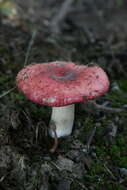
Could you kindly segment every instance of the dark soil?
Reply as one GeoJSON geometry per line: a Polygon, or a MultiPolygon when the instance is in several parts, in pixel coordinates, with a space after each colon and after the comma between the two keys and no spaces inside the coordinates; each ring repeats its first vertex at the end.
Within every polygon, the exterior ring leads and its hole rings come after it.
{"type": "Polygon", "coordinates": [[[44,1],[36,2],[32,0],[22,2],[17,0],[14,4],[17,10],[16,15],[13,16],[3,11],[3,4],[0,4],[0,9],[1,13],[0,20],[0,190],[80,190],[127,190],[127,73],[127,27],[126,22],[127,16],[126,12],[127,4],[125,0],[109,1],[100,0],[94,1],[72,1],[64,11],[64,6],[61,1],[49,0],[44,4],[44,1]],[[56,60],[72,61],[78,64],[96,64],[102,67],[108,75],[111,83],[109,93],[93,102],[77,104],[75,122],[73,132],[69,137],[59,139],[59,146],[55,153],[51,154],[49,151],[54,141],[48,136],[48,124],[50,117],[51,111],[50,107],[37,105],[26,99],[15,87],[15,79],[18,72],[26,64],[42,62],[55,61],[56,60]]]}

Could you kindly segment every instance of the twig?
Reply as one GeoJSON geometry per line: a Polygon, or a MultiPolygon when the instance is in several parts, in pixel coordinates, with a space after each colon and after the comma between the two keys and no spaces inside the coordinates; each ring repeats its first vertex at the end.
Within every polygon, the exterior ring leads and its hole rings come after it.
{"type": "Polygon", "coordinates": [[[119,113],[124,112],[127,110],[120,108],[116,108],[108,107],[104,105],[100,105],[93,101],[88,102],[92,105],[90,106],[94,106],[95,109],[106,112],[115,113],[119,113]]]}
{"type": "Polygon", "coordinates": [[[59,26],[60,24],[64,19],[69,12],[70,10],[71,5],[74,0],[65,0],[62,5],[60,10],[59,10],[58,14],[55,15],[51,22],[51,25],[50,23],[52,33],[57,34],[61,31],[60,30],[59,26]]]}
{"type": "Polygon", "coordinates": [[[109,136],[114,137],[116,136],[118,126],[113,124],[112,125],[112,129],[109,133],[109,136]]]}
{"type": "Polygon", "coordinates": [[[28,128],[30,129],[34,129],[33,123],[32,122],[32,118],[31,120],[30,115],[28,111],[26,110],[27,111],[22,110],[22,112],[26,118],[28,123],[28,128]]]}
{"type": "Polygon", "coordinates": [[[79,185],[79,187],[80,185],[82,189],[87,190],[89,189],[82,183],[77,180],[76,181],[79,185]]]}
{"type": "Polygon", "coordinates": [[[61,169],[55,162],[51,161],[49,162],[59,171],[61,171],[61,169]]]}
{"type": "Polygon", "coordinates": [[[17,88],[15,87],[12,88],[0,95],[0,98],[2,98],[17,88]]]}
{"type": "Polygon", "coordinates": [[[90,147],[90,146],[94,136],[95,136],[96,128],[95,126],[94,129],[92,131],[86,144],[87,150],[88,152],[90,147]]]}
{"type": "Polygon", "coordinates": [[[104,164],[104,167],[105,169],[110,175],[115,181],[116,179],[116,178],[113,174],[111,170],[105,165],[107,164],[104,164]]]}
{"type": "Polygon", "coordinates": [[[27,65],[30,54],[31,49],[36,37],[37,31],[38,30],[34,30],[32,34],[32,36],[30,42],[29,42],[26,54],[24,64],[25,67],[27,65]]]}
{"type": "Polygon", "coordinates": [[[73,183],[74,179],[76,183],[80,186],[82,186],[80,187],[84,190],[88,190],[88,188],[82,183],[77,179],[76,179],[74,174],[72,172],[72,177],[66,177],[67,180],[71,180],[73,183]]]}
{"type": "Polygon", "coordinates": [[[101,110],[104,111],[112,113],[116,112],[114,113],[124,112],[125,110],[124,109],[116,108],[109,107],[101,105],[98,104],[94,102],[94,104],[96,108],[101,110]]]}

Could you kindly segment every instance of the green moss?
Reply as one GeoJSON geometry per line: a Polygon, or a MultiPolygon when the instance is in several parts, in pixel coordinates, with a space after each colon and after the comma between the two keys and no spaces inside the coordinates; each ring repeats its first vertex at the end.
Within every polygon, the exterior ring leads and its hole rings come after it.
{"type": "Polygon", "coordinates": [[[122,136],[118,137],[120,136],[116,137],[116,144],[111,145],[110,148],[106,148],[103,143],[102,143],[98,140],[100,142],[97,147],[96,145],[96,150],[97,158],[98,156],[100,160],[105,160],[106,158],[108,162],[108,160],[114,165],[118,167],[120,167],[127,168],[127,162],[126,153],[127,149],[125,145],[126,145],[126,141],[122,136]]]}
{"type": "Polygon", "coordinates": [[[96,148],[96,152],[97,156],[98,156],[103,159],[104,158],[108,157],[107,156],[107,154],[105,146],[100,146],[102,147],[98,146],[96,148]]]}
{"type": "Polygon", "coordinates": [[[125,93],[118,91],[114,92],[110,92],[110,93],[106,95],[109,100],[111,101],[113,106],[115,107],[116,106],[120,106],[122,104],[127,104],[127,100],[126,97],[127,97],[125,93]]]}
{"type": "Polygon", "coordinates": [[[110,147],[110,153],[109,151],[110,155],[111,159],[112,157],[112,160],[117,161],[119,160],[121,154],[120,149],[120,147],[116,145],[112,145],[111,149],[110,147]]]}
{"type": "Polygon", "coordinates": [[[33,115],[38,118],[45,118],[45,119],[50,117],[51,110],[50,107],[41,105],[37,105],[33,103],[31,103],[30,108],[31,111],[30,111],[32,115],[33,115]]]}
{"type": "Polygon", "coordinates": [[[116,139],[117,145],[118,145],[122,147],[127,147],[125,145],[127,142],[126,143],[127,139],[125,138],[120,134],[119,135],[116,139]]]}
{"type": "Polygon", "coordinates": [[[96,176],[94,175],[99,175],[103,173],[104,172],[104,168],[103,165],[100,164],[100,162],[94,162],[93,166],[90,171],[90,174],[96,176]]]}
{"type": "MultiPolygon", "coordinates": [[[[94,121],[95,123],[93,116],[89,116],[85,117],[84,115],[85,114],[81,115],[78,117],[78,121],[80,124],[81,125],[80,130],[82,131],[80,135],[79,134],[78,138],[82,143],[85,143],[86,139],[88,136],[88,135],[90,132],[94,127],[94,121]],[[85,135],[82,135],[83,134],[85,135]]],[[[77,126],[77,123],[74,124],[77,126]]]]}
{"type": "Polygon", "coordinates": [[[11,98],[16,101],[20,102],[21,101],[25,101],[25,99],[23,95],[17,92],[13,92],[12,94],[11,92],[11,98]]]}
{"type": "Polygon", "coordinates": [[[0,84],[5,84],[3,83],[8,82],[9,78],[9,76],[7,75],[1,75],[0,78],[0,84]]]}
{"type": "Polygon", "coordinates": [[[114,145],[112,145],[111,149],[110,147],[110,151],[109,153],[111,157],[115,164],[119,167],[127,168],[127,164],[126,151],[127,151],[126,144],[126,138],[124,138],[124,137],[120,135],[121,136],[116,137],[116,144],[114,145]]]}
{"type": "Polygon", "coordinates": [[[106,95],[108,99],[112,102],[113,106],[121,106],[122,103],[122,105],[127,104],[127,97],[126,99],[127,95],[127,80],[120,80],[118,81],[117,82],[119,86],[120,90],[116,91],[115,89],[115,91],[111,91],[107,94],[106,95]]]}
{"type": "Polygon", "coordinates": [[[121,89],[125,91],[126,93],[127,91],[127,80],[119,80],[118,83],[121,89]]]}

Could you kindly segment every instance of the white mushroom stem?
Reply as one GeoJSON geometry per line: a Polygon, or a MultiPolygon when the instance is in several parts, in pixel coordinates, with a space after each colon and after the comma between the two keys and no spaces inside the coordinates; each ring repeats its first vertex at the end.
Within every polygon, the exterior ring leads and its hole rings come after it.
{"type": "Polygon", "coordinates": [[[53,107],[52,110],[51,120],[49,126],[50,124],[49,132],[50,136],[54,138],[55,136],[53,127],[54,129],[55,127],[55,131],[58,138],[61,137],[67,136],[71,134],[73,126],[74,119],[74,115],[75,105],[73,104],[71,105],[70,105],[62,107],[53,107]]]}

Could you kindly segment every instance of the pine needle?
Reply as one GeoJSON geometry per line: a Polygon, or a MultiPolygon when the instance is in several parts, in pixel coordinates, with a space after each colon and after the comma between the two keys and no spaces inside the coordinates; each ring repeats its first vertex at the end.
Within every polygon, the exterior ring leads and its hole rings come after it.
{"type": "Polygon", "coordinates": [[[15,89],[17,88],[15,87],[12,88],[0,95],[0,98],[2,98],[11,92],[15,89]]]}
{"type": "Polygon", "coordinates": [[[32,34],[32,36],[30,42],[29,42],[26,54],[24,64],[25,67],[27,65],[30,54],[32,47],[33,44],[35,40],[37,32],[37,30],[34,30],[32,34]]]}

